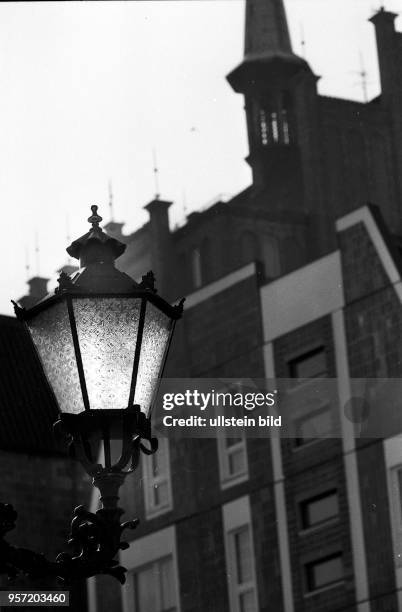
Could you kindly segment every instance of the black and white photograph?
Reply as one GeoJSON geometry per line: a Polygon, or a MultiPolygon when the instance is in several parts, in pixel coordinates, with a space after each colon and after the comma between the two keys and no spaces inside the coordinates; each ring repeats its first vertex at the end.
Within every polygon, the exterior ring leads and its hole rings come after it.
{"type": "Polygon", "coordinates": [[[402,0],[79,0],[0,3],[0,203],[2,214],[0,288],[0,610],[41,608],[79,612],[402,612],[402,0]]]}

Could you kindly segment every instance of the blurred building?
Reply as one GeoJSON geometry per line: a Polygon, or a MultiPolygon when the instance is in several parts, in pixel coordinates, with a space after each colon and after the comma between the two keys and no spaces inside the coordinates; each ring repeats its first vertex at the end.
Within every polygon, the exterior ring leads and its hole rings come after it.
{"type": "MultiPolygon", "coordinates": [[[[15,530],[9,532],[6,538],[11,544],[45,554],[49,560],[55,560],[57,554],[64,550],[71,552],[67,547],[72,511],[78,505],[89,501],[90,484],[79,465],[67,457],[66,448],[58,443],[53,434],[53,423],[58,419],[58,409],[46,383],[42,369],[37,359],[30,339],[19,321],[12,317],[0,315],[0,502],[12,504],[18,514],[15,530]]],[[[8,581],[6,576],[0,575],[0,590],[37,589],[60,589],[60,585],[54,580],[28,580],[24,575],[8,581]]],[[[34,278],[29,284],[32,293],[21,301],[29,307],[46,293],[46,279],[34,278]]],[[[86,611],[86,595],[83,584],[71,589],[71,609],[78,612],[86,611]]]]}
{"type": "Polygon", "coordinates": [[[126,483],[121,502],[128,515],[142,519],[129,549],[120,556],[129,573],[127,585],[122,589],[105,578],[90,582],[90,612],[112,610],[143,612],[207,612],[402,611],[401,589],[402,513],[402,442],[393,436],[402,430],[400,419],[394,417],[390,426],[374,401],[376,385],[362,382],[357,392],[353,380],[398,377],[401,371],[401,267],[400,252],[402,191],[402,35],[394,30],[395,15],[382,8],[371,18],[377,39],[382,92],[378,97],[365,103],[318,95],[317,80],[308,63],[292,51],[282,0],[247,0],[244,60],[227,77],[234,90],[244,95],[253,183],[229,201],[219,201],[205,211],[190,214],[185,225],[173,231],[169,227],[169,202],[156,198],[146,206],[151,220],[131,236],[123,236],[121,223],[106,228],[129,245],[119,265],[136,279],[152,267],[160,293],[171,298],[187,295],[184,320],[178,326],[167,377],[295,379],[293,412],[286,417],[293,423],[294,436],[284,439],[251,439],[243,433],[224,439],[162,439],[159,454],[144,460],[140,473],[126,483]],[[334,379],[336,402],[314,395],[314,378],[334,379]],[[319,433],[335,429],[339,435],[323,439],[319,433]],[[311,402],[304,395],[310,387],[313,391],[311,402]],[[299,388],[298,379],[312,379],[299,388]]]}

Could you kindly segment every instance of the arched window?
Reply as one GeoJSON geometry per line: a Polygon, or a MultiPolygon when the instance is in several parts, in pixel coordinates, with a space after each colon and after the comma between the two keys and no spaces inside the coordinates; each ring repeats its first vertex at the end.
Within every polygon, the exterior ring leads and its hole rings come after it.
{"type": "Polygon", "coordinates": [[[305,260],[305,254],[303,249],[298,239],[293,237],[288,237],[283,240],[281,244],[281,248],[283,267],[283,272],[286,273],[290,272],[298,268],[302,265],[305,260]]]}
{"type": "Polygon", "coordinates": [[[262,237],[262,262],[264,266],[264,273],[267,278],[277,278],[280,274],[280,268],[279,251],[278,242],[276,238],[272,236],[266,235],[262,237]]]}
{"type": "Polygon", "coordinates": [[[292,137],[292,133],[290,124],[292,101],[288,92],[280,92],[277,96],[266,99],[260,103],[259,114],[259,137],[261,146],[266,146],[279,144],[286,145],[290,144],[292,137]]]}
{"type": "Polygon", "coordinates": [[[269,133],[267,120],[266,113],[264,109],[260,109],[260,135],[261,143],[264,147],[265,146],[269,144],[269,133]]]}
{"type": "Polygon", "coordinates": [[[191,256],[192,283],[194,288],[199,288],[202,283],[202,274],[201,257],[201,253],[199,248],[197,248],[192,251],[191,256]]]}
{"type": "Polygon", "coordinates": [[[204,238],[201,245],[201,270],[202,284],[206,284],[206,283],[210,282],[212,273],[211,267],[212,263],[210,238],[204,238]]]}
{"type": "Polygon", "coordinates": [[[242,234],[240,242],[241,255],[241,259],[244,264],[249,263],[256,260],[260,260],[260,250],[259,241],[257,237],[252,231],[247,231],[242,234]]]}

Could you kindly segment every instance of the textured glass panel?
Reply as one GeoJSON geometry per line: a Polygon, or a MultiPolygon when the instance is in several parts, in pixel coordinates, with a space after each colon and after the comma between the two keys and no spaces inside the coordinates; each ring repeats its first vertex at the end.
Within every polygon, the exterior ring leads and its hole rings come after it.
{"type": "Polygon", "coordinates": [[[76,362],[66,302],[60,302],[39,313],[35,318],[27,322],[32,338],[40,357],[46,375],[53,389],[61,411],[68,413],[81,413],[84,409],[76,362]]]}
{"type": "Polygon", "coordinates": [[[142,412],[148,415],[153,397],[153,393],[156,387],[169,337],[171,325],[171,321],[164,313],[148,302],[146,309],[146,314],[143,335],[142,347],[138,371],[137,382],[135,393],[135,399],[134,403],[140,405],[142,412]]]}
{"type": "Polygon", "coordinates": [[[74,311],[90,406],[91,409],[123,409],[128,406],[138,325],[140,300],[127,298],[92,298],[74,298],[74,311]]]}

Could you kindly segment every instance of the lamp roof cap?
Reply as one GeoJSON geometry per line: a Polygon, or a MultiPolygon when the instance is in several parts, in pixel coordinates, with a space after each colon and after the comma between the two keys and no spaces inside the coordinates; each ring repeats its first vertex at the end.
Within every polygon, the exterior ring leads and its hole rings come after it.
{"type": "Polygon", "coordinates": [[[127,246],[116,239],[111,237],[107,234],[98,226],[102,220],[102,216],[98,215],[98,206],[92,204],[91,208],[92,214],[87,221],[93,225],[90,231],[71,243],[71,244],[66,250],[71,257],[81,260],[81,266],[90,263],[101,263],[105,261],[113,261],[123,254],[127,246]]]}

